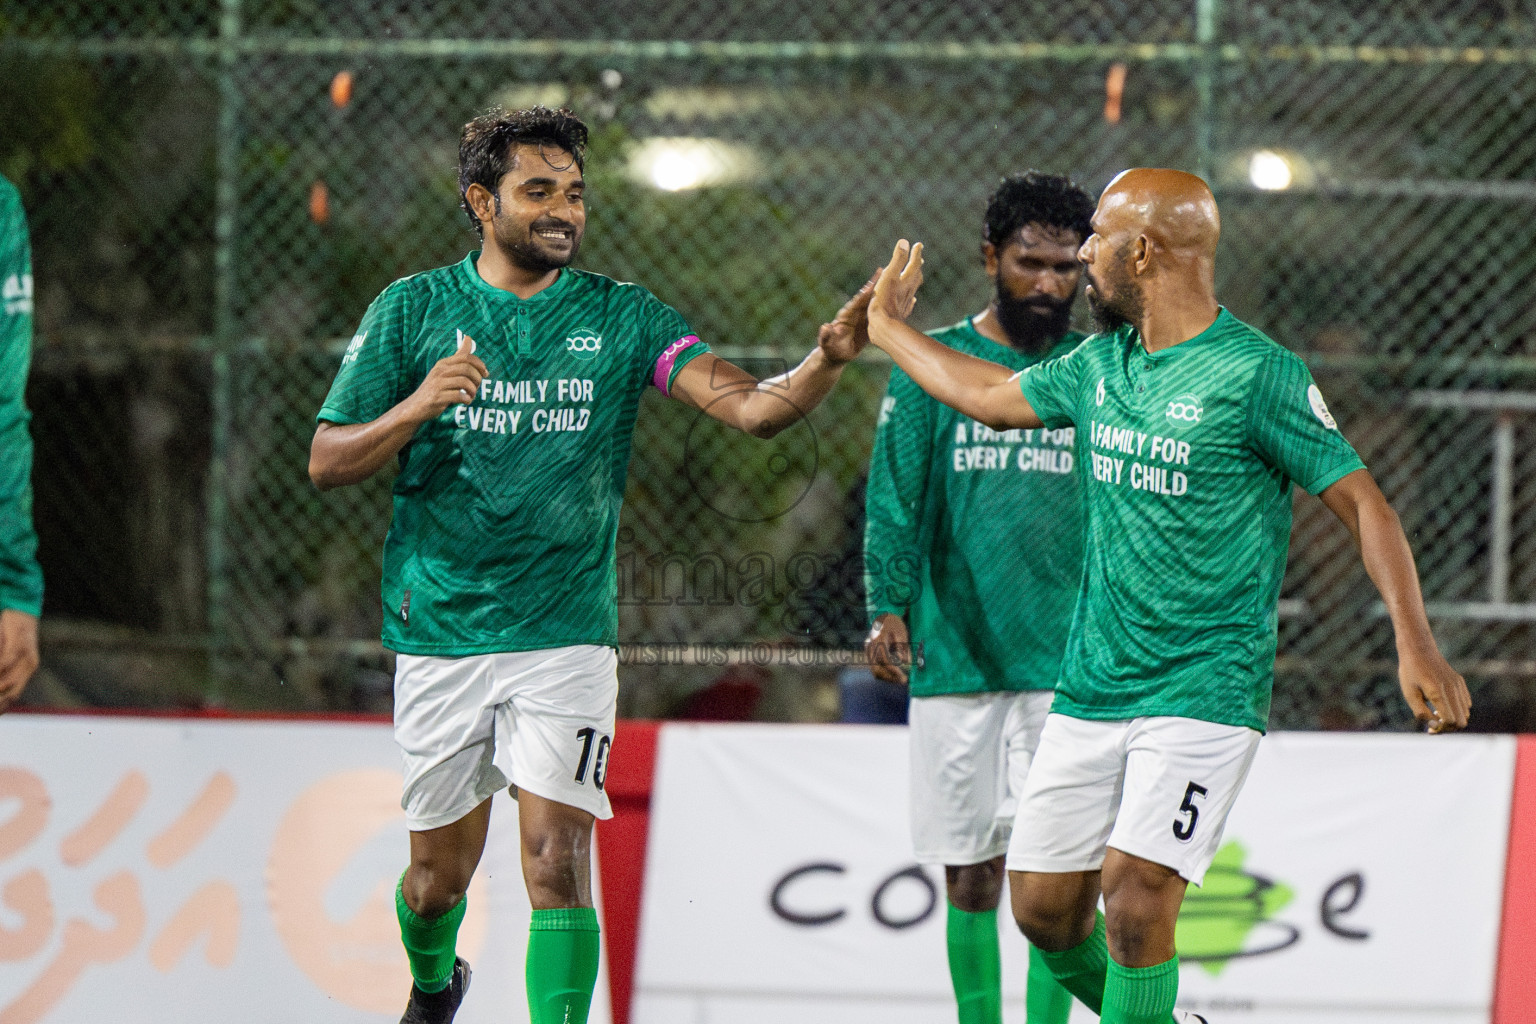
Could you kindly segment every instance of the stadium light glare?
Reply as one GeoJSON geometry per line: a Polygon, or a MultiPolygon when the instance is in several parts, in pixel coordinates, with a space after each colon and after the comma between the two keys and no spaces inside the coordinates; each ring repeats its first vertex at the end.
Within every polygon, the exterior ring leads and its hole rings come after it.
{"type": "Polygon", "coordinates": [[[1260,150],[1253,153],[1249,162],[1249,180],[1255,188],[1266,191],[1278,191],[1288,189],[1293,181],[1293,170],[1289,160],[1279,153],[1269,150],[1260,150]]]}
{"type": "Polygon", "coordinates": [[[757,160],[751,150],[738,144],[703,138],[653,138],[640,143],[631,153],[629,163],[632,176],[664,191],[675,192],[744,180],[753,176],[757,167],[757,160]]]}
{"type": "Polygon", "coordinates": [[[671,148],[657,153],[651,164],[650,175],[652,182],[659,188],[666,191],[679,191],[698,187],[709,177],[712,166],[706,154],[671,148]]]}

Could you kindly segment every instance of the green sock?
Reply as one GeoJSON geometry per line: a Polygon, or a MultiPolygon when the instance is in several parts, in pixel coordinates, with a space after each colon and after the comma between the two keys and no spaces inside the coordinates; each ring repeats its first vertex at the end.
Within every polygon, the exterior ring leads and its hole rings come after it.
{"type": "Polygon", "coordinates": [[[447,987],[451,979],[456,957],[455,948],[457,933],[465,912],[467,895],[448,911],[433,919],[423,918],[410,909],[403,896],[403,872],[396,893],[397,915],[414,982],[423,992],[436,993],[447,987]]]}
{"type": "Polygon", "coordinates": [[[1040,950],[1031,945],[1029,953],[1030,962],[1027,978],[1026,998],[1027,1024],[1067,1024],[1071,1010],[1073,996],[1053,975],[1040,950]]]}
{"type": "Polygon", "coordinates": [[[1060,984],[1094,1013],[1099,1014],[1103,1005],[1106,982],[1106,973],[1109,960],[1104,915],[1097,911],[1095,925],[1088,938],[1077,946],[1061,952],[1039,951],[1040,959],[1060,984]]]}
{"type": "Polygon", "coordinates": [[[996,909],[972,913],[948,904],[947,925],[948,962],[958,1009],[959,1024],[1002,1024],[1001,971],[996,909]]]}
{"type": "Polygon", "coordinates": [[[532,1024],[586,1024],[597,976],[599,959],[599,926],[594,908],[533,910],[526,962],[526,987],[532,1024]]]}
{"type": "Polygon", "coordinates": [[[1176,955],[1164,963],[1144,968],[1128,968],[1111,961],[1108,966],[1101,1024],[1169,1024],[1178,989],[1178,959],[1176,955]]]}

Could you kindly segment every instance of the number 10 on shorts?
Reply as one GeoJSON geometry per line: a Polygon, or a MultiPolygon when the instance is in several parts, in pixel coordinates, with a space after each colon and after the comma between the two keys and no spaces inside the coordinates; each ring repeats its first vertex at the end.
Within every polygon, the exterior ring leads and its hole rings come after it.
{"type": "Polygon", "coordinates": [[[1190,780],[1180,807],[1180,813],[1187,813],[1188,817],[1187,822],[1176,817],[1172,825],[1173,834],[1180,842],[1189,842],[1193,837],[1200,812],[1193,802],[1197,796],[1204,797],[1207,793],[1207,788],[1190,780]]]}
{"type": "Polygon", "coordinates": [[[574,779],[577,784],[584,784],[590,766],[594,785],[601,792],[604,788],[608,754],[612,743],[608,735],[599,735],[593,727],[585,727],[575,734],[582,744],[582,749],[574,779]]]}

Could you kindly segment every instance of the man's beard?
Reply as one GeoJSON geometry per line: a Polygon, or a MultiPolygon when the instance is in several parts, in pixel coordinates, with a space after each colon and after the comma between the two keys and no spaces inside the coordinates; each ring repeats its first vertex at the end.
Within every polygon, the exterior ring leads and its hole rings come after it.
{"type": "MultiPolygon", "coordinates": [[[[496,238],[498,246],[509,262],[520,269],[536,274],[543,274],[566,267],[573,262],[579,250],[582,235],[575,233],[569,254],[556,254],[546,251],[532,238],[515,241],[509,240],[517,229],[510,223],[503,225],[501,218],[497,218],[496,229],[496,238]]],[[[530,234],[539,228],[536,224],[527,229],[530,234]]],[[[560,225],[563,229],[569,225],[560,225]]]]}
{"type": "Polygon", "coordinates": [[[1072,300],[1061,300],[1041,295],[1020,299],[1007,294],[1000,282],[993,302],[999,324],[1014,346],[1028,352],[1039,351],[1064,335],[1070,327],[1072,300]],[[1047,306],[1050,312],[1042,313],[1035,306],[1047,306]]]}
{"type": "Polygon", "coordinates": [[[1096,329],[1107,334],[1127,325],[1139,327],[1144,310],[1141,294],[1128,275],[1116,275],[1115,285],[1118,296],[1114,300],[1105,299],[1099,286],[1092,287],[1087,293],[1090,310],[1096,329]]]}

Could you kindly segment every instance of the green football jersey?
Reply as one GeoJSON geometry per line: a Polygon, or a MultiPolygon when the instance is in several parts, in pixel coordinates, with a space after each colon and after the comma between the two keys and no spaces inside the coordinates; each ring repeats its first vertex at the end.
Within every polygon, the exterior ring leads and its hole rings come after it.
{"type": "MultiPolygon", "coordinates": [[[[1052,688],[1057,680],[1082,573],[1083,518],[1074,428],[995,431],[931,399],[901,369],[893,367],[878,421],[867,486],[865,555],[868,609],[871,619],[888,612],[906,617],[915,651],[909,678],[913,696],[1052,688]]],[[[1019,369],[1071,351],[1084,337],[1073,332],[1038,357],[997,343],[978,333],[969,319],[930,335],[953,349],[1019,369]]]]}
{"type": "Polygon", "coordinates": [[[617,645],[615,542],[637,409],[644,387],[654,385],[667,393],[680,367],[708,350],[677,312],[638,286],[579,270],[563,269],[554,284],[526,300],[486,283],[477,272],[475,251],[461,263],[395,281],[369,306],[317,419],[343,424],[373,421],[414,392],[437,361],[455,353],[460,335],[470,336],[489,373],[472,405],[455,405],[421,427],[401,452],[383,564],[384,644],[402,653],[454,656],[588,644],[617,645]]]}
{"type": "Polygon", "coordinates": [[[1083,452],[1088,523],[1084,577],[1053,710],[1079,718],[1113,720],[1154,715],[1175,716],[1264,730],[1267,723],[1277,642],[1277,606],[1289,541],[1293,482],[1314,495],[1364,464],[1338,430],[1303,360],[1222,309],[1213,325],[1199,336],[1156,353],[1148,353],[1131,327],[1092,337],[1065,357],[1029,369],[1019,380],[1024,394],[1046,425],[1076,424],[1083,452]]]}
{"type": "Polygon", "coordinates": [[[29,237],[24,211],[16,188],[0,176],[0,609],[18,610],[33,615],[40,614],[43,596],[43,577],[36,557],[37,539],[33,524],[31,478],[33,453],[25,395],[31,356],[33,293],[29,237]]]}

